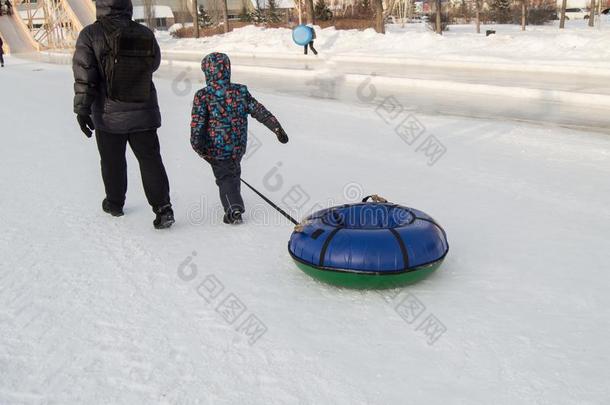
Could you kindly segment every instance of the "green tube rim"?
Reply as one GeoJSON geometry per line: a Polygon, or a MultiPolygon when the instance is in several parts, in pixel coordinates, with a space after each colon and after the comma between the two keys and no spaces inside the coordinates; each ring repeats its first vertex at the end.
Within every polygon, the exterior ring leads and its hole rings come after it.
{"type": "Polygon", "coordinates": [[[416,267],[412,268],[407,271],[388,273],[368,273],[348,271],[343,271],[335,269],[331,270],[314,266],[303,262],[292,256],[298,268],[310,276],[320,281],[337,286],[355,289],[381,289],[394,288],[415,283],[425,278],[441,266],[444,256],[437,261],[416,267]]]}

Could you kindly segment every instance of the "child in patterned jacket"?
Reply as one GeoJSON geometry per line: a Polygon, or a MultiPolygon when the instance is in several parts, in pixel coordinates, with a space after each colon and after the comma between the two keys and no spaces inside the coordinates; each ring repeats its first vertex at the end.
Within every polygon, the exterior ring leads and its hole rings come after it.
{"type": "Polygon", "coordinates": [[[207,86],[197,92],[194,97],[191,126],[191,144],[194,150],[211,165],[219,189],[221,202],[225,212],[223,221],[228,224],[241,223],[244,204],[240,192],[241,160],[246,151],[248,115],[252,116],[276,134],[281,143],[288,143],[288,136],[276,118],[250,94],[246,86],[231,82],[230,78],[231,70],[229,57],[222,53],[211,53],[202,60],[202,69],[205,75],[207,86]]]}

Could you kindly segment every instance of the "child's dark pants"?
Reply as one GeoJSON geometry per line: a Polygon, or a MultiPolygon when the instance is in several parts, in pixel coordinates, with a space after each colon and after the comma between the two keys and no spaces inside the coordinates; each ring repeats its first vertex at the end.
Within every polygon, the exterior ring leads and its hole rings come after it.
{"type": "Polygon", "coordinates": [[[243,200],[240,194],[241,185],[240,181],[241,169],[240,161],[231,159],[225,160],[216,160],[211,163],[212,168],[219,190],[221,202],[224,209],[225,213],[230,213],[237,210],[244,212],[244,205],[243,200]]]}

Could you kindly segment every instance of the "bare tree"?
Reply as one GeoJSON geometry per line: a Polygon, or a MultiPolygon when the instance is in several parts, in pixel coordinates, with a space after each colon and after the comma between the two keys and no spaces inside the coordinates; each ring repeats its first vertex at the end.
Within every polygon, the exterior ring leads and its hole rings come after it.
{"type": "Polygon", "coordinates": [[[565,16],[567,4],[567,0],[562,0],[561,13],[560,24],[559,28],[562,29],[566,28],[565,27],[565,23],[566,15],[565,16]]]}
{"type": "Polygon", "coordinates": [[[197,0],[192,0],[193,8],[193,16],[194,26],[195,38],[199,38],[200,36],[199,17],[197,0]]]}
{"type": "Polygon", "coordinates": [[[227,0],[223,0],[222,7],[223,5],[222,13],[223,11],[223,19],[224,29],[224,33],[228,33],[229,31],[228,11],[228,7],[227,0]]]}
{"type": "MultiPolygon", "coordinates": [[[[191,0],[177,0],[176,5],[176,9],[175,14],[176,22],[184,25],[188,22],[188,18],[189,14],[192,18],[192,13],[191,0]]],[[[155,0],[151,0],[154,2],[155,0]]]]}
{"type": "Polygon", "coordinates": [[[295,2],[297,10],[299,24],[300,26],[303,22],[302,15],[302,1],[300,0],[295,0],[295,2]]]}
{"type": "Polygon", "coordinates": [[[213,25],[219,25],[219,24],[222,19],[222,11],[223,5],[222,7],[223,0],[211,0],[207,2],[208,6],[207,10],[210,16],[213,23],[213,25]]]}
{"type": "Polygon", "coordinates": [[[314,1],[313,3],[313,0],[305,0],[306,6],[306,10],[308,17],[309,24],[310,23],[315,25],[314,1]]]}
{"type": "Polygon", "coordinates": [[[152,30],[156,29],[156,24],[154,7],[153,2],[154,4],[154,0],[144,0],[143,2],[144,14],[144,18],[147,26],[152,30]]]}
{"type": "Polygon", "coordinates": [[[526,30],[527,18],[527,0],[521,0],[521,30],[524,31],[526,30]]]}
{"type": "Polygon", "coordinates": [[[436,14],[436,25],[435,29],[437,34],[442,35],[442,23],[441,14],[442,4],[441,0],[435,0],[436,14]]]}
{"type": "Polygon", "coordinates": [[[481,24],[480,16],[481,12],[482,4],[481,4],[483,0],[475,0],[476,16],[476,32],[479,33],[481,32],[480,28],[481,24]]]}
{"type": "Polygon", "coordinates": [[[589,27],[594,27],[595,13],[595,9],[596,5],[595,4],[595,0],[591,0],[590,9],[589,21],[588,22],[589,27]]]}
{"type": "Polygon", "coordinates": [[[383,0],[374,0],[375,16],[375,30],[376,32],[385,34],[384,14],[383,5],[383,0]]]}

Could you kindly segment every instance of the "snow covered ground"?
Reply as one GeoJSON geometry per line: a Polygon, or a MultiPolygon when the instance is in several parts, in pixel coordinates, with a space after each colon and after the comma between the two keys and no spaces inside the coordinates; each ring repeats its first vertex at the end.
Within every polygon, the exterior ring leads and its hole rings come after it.
{"type": "Polygon", "coordinates": [[[292,227],[245,189],[248,212],[245,225],[231,228],[219,223],[217,195],[210,169],[189,149],[188,132],[190,105],[197,84],[163,75],[157,81],[164,122],[160,135],[178,222],[169,232],[153,230],[152,215],[143,195],[136,163],[130,154],[130,186],[125,216],[116,220],[101,212],[102,187],[95,144],[80,133],[71,112],[72,82],[70,67],[7,59],[7,67],[0,72],[0,108],[1,136],[0,207],[4,226],[0,243],[0,404],[446,404],[605,404],[610,399],[608,262],[610,218],[610,138],[606,135],[513,122],[418,114],[413,118],[426,129],[416,143],[409,145],[393,130],[400,120],[373,106],[258,90],[257,82],[248,82],[256,97],[280,118],[292,141],[282,146],[259,124],[251,125],[250,154],[244,164],[244,178],[302,216],[320,203],[352,201],[363,193],[379,193],[391,200],[425,210],[444,225],[452,248],[443,267],[429,279],[399,291],[357,292],[321,285],[293,266],[285,247],[292,227]],[[421,146],[424,139],[435,139],[445,153],[429,155],[421,146]],[[212,298],[205,288],[212,286],[219,294],[212,298]]]}
{"type": "MultiPolygon", "coordinates": [[[[423,24],[409,24],[403,28],[398,25],[388,25],[386,35],[377,34],[371,29],[363,31],[351,30],[337,30],[332,27],[324,29],[317,28],[316,48],[321,52],[318,58],[340,60],[391,61],[397,59],[403,65],[406,59],[415,59],[420,63],[439,64],[460,64],[505,65],[521,68],[540,69],[546,65],[558,69],[574,68],[610,69],[610,19],[604,17],[599,27],[591,28],[586,25],[586,21],[566,21],[566,30],[558,30],[557,22],[544,26],[528,26],[526,32],[521,32],[518,25],[482,25],[482,34],[476,34],[474,25],[451,25],[449,31],[440,36],[432,32],[423,24]],[[486,29],[496,30],[496,35],[485,37],[486,29]]],[[[158,32],[161,47],[166,51],[183,53],[220,51],[260,57],[289,58],[302,58],[302,49],[293,43],[290,29],[267,29],[260,27],[248,26],[236,30],[228,34],[198,39],[175,39],[167,32],[158,32]]],[[[310,55],[308,59],[316,59],[310,55]]]]}

